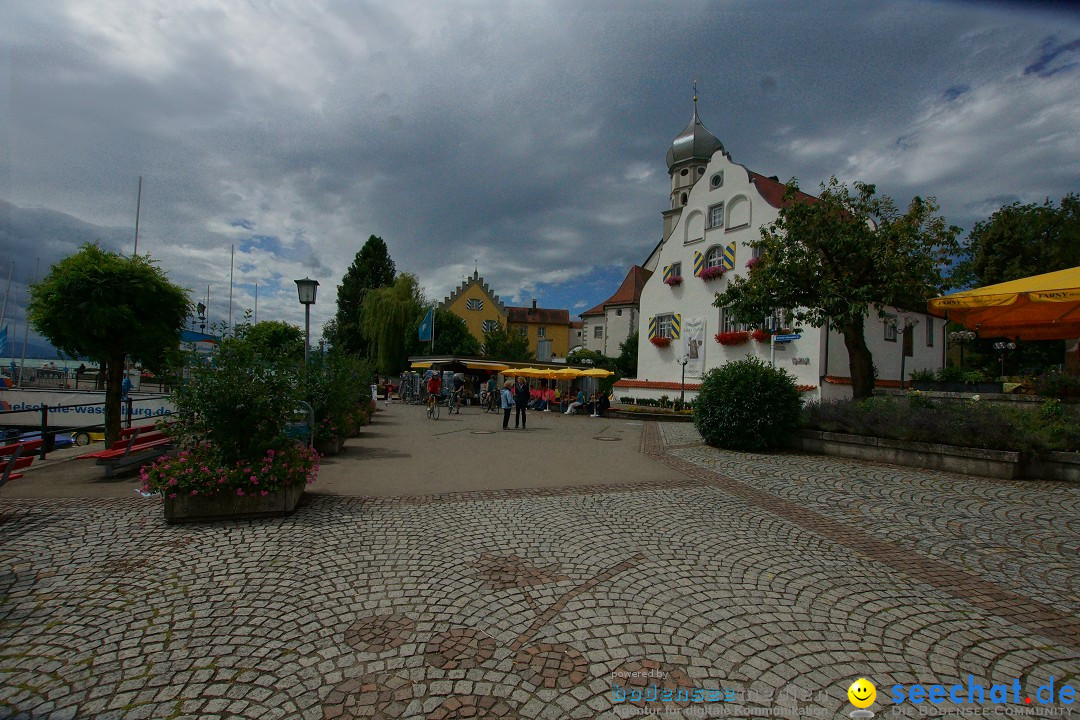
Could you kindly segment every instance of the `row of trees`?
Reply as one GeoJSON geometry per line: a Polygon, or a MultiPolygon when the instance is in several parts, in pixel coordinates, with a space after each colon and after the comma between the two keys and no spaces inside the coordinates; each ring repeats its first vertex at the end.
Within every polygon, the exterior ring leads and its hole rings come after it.
{"type": "MultiPolygon", "coordinates": [[[[761,238],[753,244],[762,257],[747,278],[736,278],[715,300],[717,307],[728,307],[741,321],[753,323],[779,309],[790,311],[796,321],[818,327],[828,324],[842,333],[848,354],[855,398],[869,397],[874,387],[874,362],[865,341],[864,322],[870,313],[887,305],[922,311],[927,300],[954,289],[991,284],[1080,265],[1080,198],[1069,193],[1057,208],[1051,203],[1006,206],[975,226],[964,243],[956,241],[962,229],[946,224],[934,199],[914,198],[902,213],[888,196],[877,196],[874,185],[855,183],[853,192],[833,177],[813,200],[801,195],[796,180],[789,181],[778,220],[761,229],[761,238]]],[[[1062,343],[1058,340],[1048,354],[1047,343],[1022,343],[1031,358],[1061,357],[1062,343]]]]}
{"type": "Polygon", "coordinates": [[[376,361],[379,372],[385,375],[395,375],[405,368],[409,356],[429,353],[526,361],[533,359],[526,337],[510,332],[501,325],[485,333],[481,342],[471,334],[462,318],[442,308],[436,308],[434,319],[436,332],[433,346],[419,340],[418,329],[431,303],[425,296],[415,275],[404,273],[398,274],[383,238],[372,235],[358,252],[338,288],[338,305],[335,317],[324,326],[324,336],[334,346],[376,361]]]}

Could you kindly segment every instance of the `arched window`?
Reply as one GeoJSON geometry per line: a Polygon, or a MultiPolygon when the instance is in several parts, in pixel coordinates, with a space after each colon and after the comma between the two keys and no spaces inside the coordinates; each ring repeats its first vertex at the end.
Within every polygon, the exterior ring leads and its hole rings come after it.
{"type": "Polygon", "coordinates": [[[718,267],[723,265],[723,248],[719,244],[710,248],[707,252],[705,258],[705,267],[708,268],[718,267]]]}
{"type": "Polygon", "coordinates": [[[729,200],[727,206],[727,228],[732,229],[749,225],[751,221],[751,207],[750,200],[744,195],[739,195],[729,200]]]}
{"type": "Polygon", "coordinates": [[[688,197],[686,193],[682,193],[681,196],[681,205],[684,206],[686,205],[688,197]]]}

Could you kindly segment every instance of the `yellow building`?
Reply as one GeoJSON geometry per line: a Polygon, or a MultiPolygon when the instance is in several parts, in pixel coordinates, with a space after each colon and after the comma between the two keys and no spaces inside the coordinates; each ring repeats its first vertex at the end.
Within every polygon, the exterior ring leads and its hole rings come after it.
{"type": "Polygon", "coordinates": [[[566,357],[569,351],[571,325],[568,310],[558,309],[538,308],[534,299],[531,307],[508,307],[508,332],[519,333],[527,337],[529,341],[529,347],[538,361],[546,362],[555,357],[566,357]]]}
{"type": "Polygon", "coordinates": [[[549,361],[554,357],[565,357],[570,349],[571,324],[568,309],[537,308],[535,299],[530,307],[506,307],[475,270],[473,276],[467,279],[441,303],[441,307],[464,319],[469,332],[482,343],[485,331],[494,328],[496,324],[507,328],[508,332],[517,333],[528,337],[529,347],[538,361],[549,361]]]}
{"type": "Polygon", "coordinates": [[[484,332],[495,327],[495,323],[504,328],[507,324],[507,309],[498,296],[493,293],[475,270],[473,276],[464,281],[455,291],[442,302],[441,307],[464,319],[469,332],[479,341],[483,341],[484,332]]]}

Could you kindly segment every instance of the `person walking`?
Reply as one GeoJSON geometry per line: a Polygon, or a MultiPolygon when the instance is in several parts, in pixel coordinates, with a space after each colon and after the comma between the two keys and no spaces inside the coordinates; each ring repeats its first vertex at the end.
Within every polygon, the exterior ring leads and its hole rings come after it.
{"type": "Polygon", "coordinates": [[[519,423],[522,430],[526,429],[526,412],[530,398],[530,393],[529,388],[522,376],[518,376],[514,396],[516,410],[515,417],[515,429],[519,428],[519,423]]]}
{"type": "Polygon", "coordinates": [[[503,422],[503,429],[507,431],[511,410],[514,406],[514,397],[511,389],[513,384],[507,379],[500,394],[501,407],[504,413],[503,422]]]}

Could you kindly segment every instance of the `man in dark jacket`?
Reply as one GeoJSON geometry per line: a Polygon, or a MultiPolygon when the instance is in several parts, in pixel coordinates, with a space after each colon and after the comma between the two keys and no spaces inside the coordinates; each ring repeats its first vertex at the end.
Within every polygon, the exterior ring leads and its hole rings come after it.
{"type": "Polygon", "coordinates": [[[530,391],[523,377],[518,375],[514,392],[516,412],[515,417],[515,429],[520,425],[521,429],[526,429],[526,412],[527,406],[530,400],[530,391]]]}

